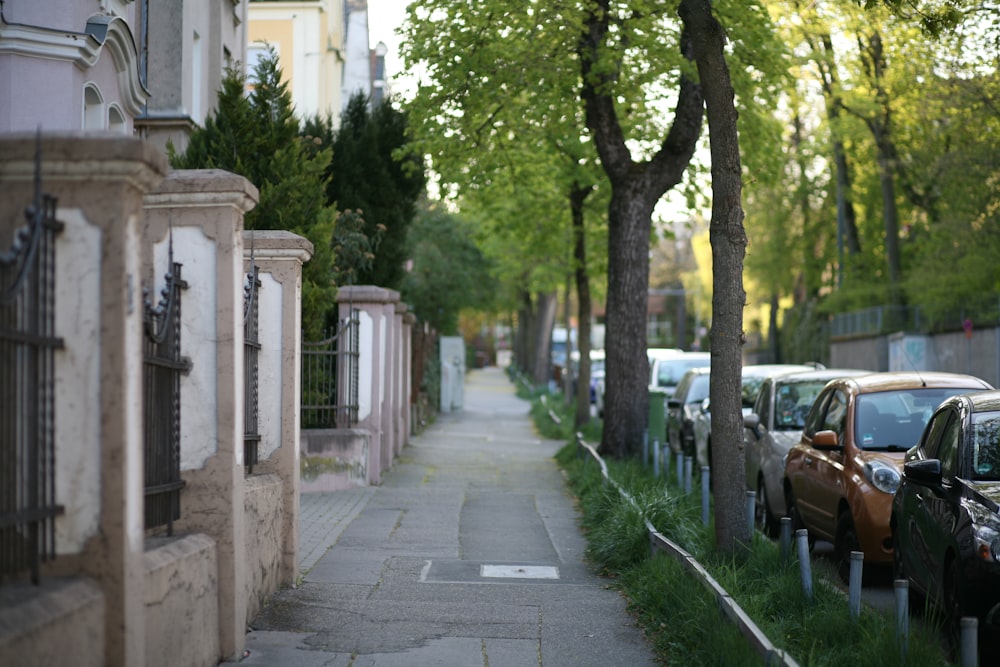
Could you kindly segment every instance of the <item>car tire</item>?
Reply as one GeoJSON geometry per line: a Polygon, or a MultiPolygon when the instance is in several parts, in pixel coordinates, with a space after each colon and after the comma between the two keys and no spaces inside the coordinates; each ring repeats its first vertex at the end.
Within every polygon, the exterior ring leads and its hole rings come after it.
{"type": "Polygon", "coordinates": [[[834,551],[838,573],[844,584],[849,583],[850,569],[850,556],[852,551],[860,551],[860,547],[852,516],[849,512],[845,510],[838,518],[834,551]]]}
{"type": "Polygon", "coordinates": [[[755,508],[755,521],[758,529],[768,537],[773,539],[777,536],[778,530],[777,531],[778,522],[771,512],[769,507],[765,485],[763,479],[759,477],[758,481],[755,508]]]}
{"type": "MultiPolygon", "coordinates": [[[[799,513],[794,496],[789,487],[786,491],[786,506],[788,515],[791,520],[793,539],[794,541],[796,531],[800,529],[807,529],[799,513]]],[[[811,552],[815,545],[815,539],[811,532],[808,532],[808,547],[811,552]]]]}

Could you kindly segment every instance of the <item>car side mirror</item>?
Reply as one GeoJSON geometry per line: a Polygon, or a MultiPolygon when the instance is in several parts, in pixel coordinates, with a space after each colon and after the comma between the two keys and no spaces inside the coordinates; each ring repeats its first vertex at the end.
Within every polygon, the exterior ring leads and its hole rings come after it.
{"type": "Polygon", "coordinates": [[[929,487],[940,487],[942,483],[942,474],[941,461],[938,459],[926,459],[922,460],[915,460],[905,463],[903,469],[903,476],[906,480],[929,487]]]}
{"type": "Polygon", "coordinates": [[[679,409],[683,403],[678,399],[670,398],[667,402],[667,407],[670,409],[679,409]]]}
{"type": "Polygon", "coordinates": [[[761,437],[760,428],[760,418],[758,414],[751,412],[743,417],[744,424],[745,428],[750,429],[758,439],[761,437]]]}
{"type": "Polygon", "coordinates": [[[839,441],[839,437],[837,433],[831,430],[824,430],[815,433],[812,440],[812,446],[816,449],[829,451],[843,449],[839,441]]]}

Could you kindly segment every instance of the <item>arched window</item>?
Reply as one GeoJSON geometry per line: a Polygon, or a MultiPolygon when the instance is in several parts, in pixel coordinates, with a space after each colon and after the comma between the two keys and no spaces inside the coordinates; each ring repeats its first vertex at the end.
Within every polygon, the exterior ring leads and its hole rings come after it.
{"type": "Polygon", "coordinates": [[[116,104],[110,104],[108,110],[108,129],[113,132],[121,134],[126,134],[127,130],[127,122],[125,116],[116,104]]]}
{"type": "Polygon", "coordinates": [[[105,129],[105,117],[103,97],[100,92],[99,88],[93,83],[87,83],[84,88],[83,121],[83,129],[88,130],[101,130],[105,129]]]}

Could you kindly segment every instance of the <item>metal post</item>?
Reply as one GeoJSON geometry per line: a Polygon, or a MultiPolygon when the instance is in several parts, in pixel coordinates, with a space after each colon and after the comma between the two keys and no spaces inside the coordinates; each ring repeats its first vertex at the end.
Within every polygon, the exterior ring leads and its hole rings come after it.
{"type": "Polygon", "coordinates": [[[710,499],[710,490],[709,486],[710,472],[709,466],[703,466],[701,469],[702,475],[701,477],[702,481],[701,485],[702,495],[702,522],[705,526],[709,525],[710,499]]]}
{"type": "Polygon", "coordinates": [[[808,531],[805,529],[799,529],[795,531],[797,548],[803,591],[807,600],[812,601],[813,595],[811,568],[808,540],[808,531]]]}
{"type": "Polygon", "coordinates": [[[756,492],[751,490],[745,490],[745,515],[747,526],[747,533],[752,536],[755,529],[755,516],[756,492]]]}
{"type": "Polygon", "coordinates": [[[677,481],[678,487],[683,488],[683,452],[676,452],[677,477],[677,481]]]}
{"type": "Polygon", "coordinates": [[[960,661],[961,667],[978,667],[978,619],[975,617],[962,617],[960,621],[960,661]]]}
{"type": "Polygon", "coordinates": [[[787,562],[791,555],[792,531],[792,521],[790,517],[782,517],[780,520],[780,552],[782,561],[787,562]]]}
{"type": "Polygon", "coordinates": [[[685,494],[690,494],[692,490],[693,460],[691,456],[686,456],[684,463],[684,490],[685,494]]]}
{"type": "Polygon", "coordinates": [[[850,556],[849,585],[849,606],[851,617],[856,620],[860,617],[861,603],[861,596],[864,553],[857,551],[851,551],[850,556]]]}
{"type": "Polygon", "coordinates": [[[643,433],[642,465],[644,467],[648,465],[649,457],[648,447],[649,441],[648,434],[648,430],[644,430],[643,433]]]}
{"type": "Polygon", "coordinates": [[[661,457],[664,479],[669,475],[670,467],[669,447],[665,444],[660,445],[660,459],[661,457]]]}
{"type": "Polygon", "coordinates": [[[897,579],[893,581],[896,606],[896,632],[899,645],[901,658],[905,661],[908,650],[909,620],[908,579],[897,579]]]}

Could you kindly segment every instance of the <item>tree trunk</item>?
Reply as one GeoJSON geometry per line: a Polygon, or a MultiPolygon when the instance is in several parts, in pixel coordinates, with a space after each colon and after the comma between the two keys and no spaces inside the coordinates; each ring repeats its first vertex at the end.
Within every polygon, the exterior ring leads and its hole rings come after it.
{"type": "Polygon", "coordinates": [[[734,552],[740,543],[749,543],[751,535],[747,527],[745,507],[745,458],[741,404],[741,350],[743,342],[743,310],[745,303],[742,273],[747,240],[743,226],[743,212],[741,204],[741,165],[734,94],[724,53],[725,39],[722,28],[712,13],[710,0],[681,0],[680,13],[691,32],[695,58],[705,98],[710,137],[713,202],[710,231],[713,259],[713,315],[710,393],[712,409],[712,450],[716,548],[726,552],[734,552]]]}
{"type": "Polygon", "coordinates": [[[551,348],[551,339],[558,303],[556,292],[539,293],[535,299],[536,306],[534,320],[535,326],[532,333],[534,354],[532,375],[535,386],[546,385],[552,377],[551,348]]]}
{"type": "Polygon", "coordinates": [[[575,279],[578,303],[578,335],[580,358],[577,384],[574,425],[578,428],[590,420],[590,397],[591,367],[590,360],[592,307],[586,253],[584,216],[583,205],[593,188],[574,183],[569,196],[571,213],[573,236],[573,250],[575,269],[575,279]]]}
{"type": "MultiPolygon", "coordinates": [[[[582,78],[581,94],[587,122],[604,170],[610,181],[607,318],[604,424],[600,452],[607,456],[622,458],[639,452],[648,418],[648,363],[646,355],[646,332],[649,262],[649,236],[653,206],[665,192],[679,183],[690,160],[700,131],[703,108],[700,86],[682,73],[673,123],[659,150],[650,160],[640,163],[633,160],[615,110],[614,87],[619,60],[607,68],[603,52],[612,20],[619,20],[608,0],[597,0],[585,18],[578,49],[582,78]]],[[[685,32],[681,38],[682,50],[689,58],[691,44],[685,32]]]]}

